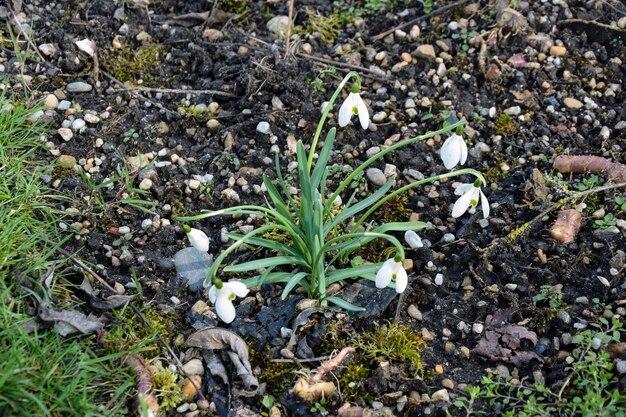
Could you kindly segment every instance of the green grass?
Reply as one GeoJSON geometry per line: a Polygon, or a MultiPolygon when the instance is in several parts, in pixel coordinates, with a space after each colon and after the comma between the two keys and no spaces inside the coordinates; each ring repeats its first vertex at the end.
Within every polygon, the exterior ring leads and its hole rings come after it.
{"type": "Polygon", "coordinates": [[[28,333],[23,326],[35,311],[34,293],[26,288],[52,264],[56,244],[64,242],[56,227],[60,217],[51,205],[62,196],[45,185],[41,178],[54,168],[43,160],[43,138],[47,130],[46,125],[28,122],[28,117],[41,109],[37,106],[31,107],[16,104],[2,95],[0,99],[0,415],[23,416],[108,416],[125,414],[129,396],[133,394],[133,378],[122,359],[127,352],[104,354],[92,337],[63,338],[51,330],[28,333]]]}

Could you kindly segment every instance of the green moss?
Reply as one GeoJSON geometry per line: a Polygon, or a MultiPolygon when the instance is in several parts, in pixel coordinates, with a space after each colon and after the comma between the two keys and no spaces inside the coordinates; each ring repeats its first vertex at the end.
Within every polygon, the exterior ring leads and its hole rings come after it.
{"type": "Polygon", "coordinates": [[[158,400],[161,409],[166,411],[175,407],[182,402],[184,398],[181,387],[177,382],[178,377],[167,369],[160,365],[156,365],[151,368],[151,374],[154,392],[158,400]]]}
{"type": "Polygon", "coordinates": [[[315,11],[307,8],[306,10],[307,22],[305,30],[307,34],[320,33],[323,41],[328,44],[334,43],[340,30],[341,22],[340,16],[336,13],[326,16],[322,15],[315,11]]]}
{"type": "Polygon", "coordinates": [[[369,359],[384,360],[409,365],[413,368],[413,374],[423,376],[424,372],[421,355],[426,346],[424,340],[409,327],[402,324],[389,323],[391,324],[381,326],[377,326],[373,332],[368,332],[355,338],[355,345],[363,352],[363,356],[369,359]]]}
{"type": "Polygon", "coordinates": [[[344,373],[338,379],[338,385],[344,400],[351,401],[355,401],[357,400],[365,404],[369,404],[373,399],[370,393],[365,391],[362,386],[364,381],[369,378],[371,372],[369,367],[362,363],[352,363],[347,366],[344,373]]]}
{"type": "Polygon", "coordinates": [[[529,223],[524,223],[524,224],[514,229],[507,235],[506,240],[509,244],[515,242],[526,230],[529,226],[529,223]]]}
{"type": "Polygon", "coordinates": [[[151,86],[156,84],[160,80],[157,71],[160,67],[159,63],[166,52],[166,47],[162,45],[145,45],[135,49],[127,47],[117,50],[109,50],[105,53],[106,63],[106,68],[114,77],[123,82],[128,82],[137,83],[141,80],[144,86],[151,86]]]}
{"type": "Polygon", "coordinates": [[[222,0],[220,9],[221,8],[224,12],[237,14],[242,15],[247,11],[249,6],[253,2],[250,0],[222,0]]]}
{"type": "Polygon", "coordinates": [[[386,201],[376,212],[380,219],[381,223],[401,222],[406,220],[406,216],[411,210],[407,208],[408,198],[405,194],[399,194],[386,201]]]}
{"type": "Polygon", "coordinates": [[[266,392],[269,394],[280,394],[284,393],[286,387],[291,386],[295,375],[299,368],[295,363],[272,363],[272,357],[268,354],[269,346],[266,346],[258,350],[253,347],[258,341],[254,340],[246,341],[249,347],[249,359],[253,368],[260,368],[261,372],[258,376],[258,381],[266,383],[266,392]]]}
{"type": "MultiPolygon", "coordinates": [[[[156,337],[157,333],[167,340],[169,334],[175,331],[175,317],[170,315],[166,315],[157,311],[151,307],[145,307],[142,313],[148,322],[147,326],[141,318],[137,316],[131,308],[126,308],[114,313],[121,322],[104,335],[105,345],[110,352],[116,352],[136,349],[139,346],[143,346],[142,351],[154,353],[154,356],[165,352],[164,348],[160,345],[156,337]]],[[[152,356],[146,355],[147,359],[152,356]]]]}
{"type": "Polygon", "coordinates": [[[496,127],[496,133],[503,136],[503,137],[507,137],[512,135],[516,132],[517,128],[513,122],[508,114],[502,113],[498,118],[495,123],[496,127]]]}

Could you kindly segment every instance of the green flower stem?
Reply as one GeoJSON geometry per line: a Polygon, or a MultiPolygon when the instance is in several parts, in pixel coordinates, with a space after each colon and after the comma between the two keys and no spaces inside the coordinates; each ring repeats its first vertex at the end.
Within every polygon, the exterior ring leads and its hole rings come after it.
{"type": "Polygon", "coordinates": [[[328,201],[332,202],[354,179],[370,165],[387,154],[401,147],[420,141],[442,134],[449,132],[460,126],[467,124],[467,120],[463,119],[457,122],[439,130],[427,133],[416,137],[401,141],[385,149],[371,157],[354,170],[339,186],[329,199],[328,201]]]}
{"type": "Polygon", "coordinates": [[[451,172],[434,176],[410,183],[398,189],[381,199],[375,204],[355,222],[355,224],[350,233],[354,232],[372,213],[387,201],[395,196],[415,187],[441,179],[454,177],[467,174],[473,174],[486,185],[486,180],[480,172],[470,168],[466,168],[451,172]]]}
{"type": "Polygon", "coordinates": [[[310,151],[307,162],[307,173],[310,174],[312,166],[313,158],[322,129],[328,114],[332,108],[336,100],[344,87],[350,78],[356,78],[355,84],[356,82],[360,87],[361,81],[360,77],[358,73],[354,71],[350,71],[344,78],[338,86],[335,91],[325,108],[323,112],[317,127],[311,146],[310,151]]]}

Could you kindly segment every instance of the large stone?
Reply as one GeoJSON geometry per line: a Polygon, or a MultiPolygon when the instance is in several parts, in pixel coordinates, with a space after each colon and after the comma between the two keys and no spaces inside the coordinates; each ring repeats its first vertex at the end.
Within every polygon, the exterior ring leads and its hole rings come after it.
{"type": "Polygon", "coordinates": [[[267,29],[274,34],[279,37],[286,37],[287,29],[289,22],[289,16],[280,15],[274,17],[267,22],[267,29]]]}
{"type": "Polygon", "coordinates": [[[203,282],[213,262],[211,255],[205,252],[201,252],[193,247],[188,247],[177,252],[174,257],[174,262],[178,276],[187,281],[190,291],[195,292],[200,291],[203,287],[203,282]]]}
{"type": "Polygon", "coordinates": [[[428,44],[426,44],[418,46],[414,53],[417,57],[431,60],[435,60],[436,58],[436,54],[435,50],[433,46],[428,44]]]}

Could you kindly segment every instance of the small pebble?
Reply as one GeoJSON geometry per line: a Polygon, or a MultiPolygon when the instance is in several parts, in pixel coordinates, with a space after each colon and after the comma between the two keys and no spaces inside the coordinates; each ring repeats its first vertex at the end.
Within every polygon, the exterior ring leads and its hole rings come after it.
{"type": "Polygon", "coordinates": [[[256,131],[263,134],[269,134],[270,132],[270,126],[268,122],[264,121],[260,122],[259,122],[256,127],[256,131]]]}
{"type": "Polygon", "coordinates": [[[78,82],[74,82],[70,83],[66,86],[66,90],[71,93],[77,93],[88,92],[92,90],[93,88],[91,85],[85,82],[80,81],[78,82]]]}

